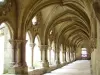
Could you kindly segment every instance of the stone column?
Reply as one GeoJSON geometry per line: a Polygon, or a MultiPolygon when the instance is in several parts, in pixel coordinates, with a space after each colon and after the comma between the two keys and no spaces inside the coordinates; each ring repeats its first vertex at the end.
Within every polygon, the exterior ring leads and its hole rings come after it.
{"type": "Polygon", "coordinates": [[[70,48],[68,51],[69,57],[69,62],[71,62],[70,52],[70,48]]]}
{"type": "Polygon", "coordinates": [[[33,63],[34,59],[33,61],[34,53],[34,48],[35,44],[33,43],[30,44],[31,50],[31,67],[30,68],[34,69],[35,68],[33,64],[34,62],[33,63]]]}
{"type": "Polygon", "coordinates": [[[15,65],[16,59],[16,46],[15,48],[16,43],[15,40],[9,40],[10,43],[12,47],[12,59],[11,66],[15,65]]]}
{"type": "Polygon", "coordinates": [[[42,52],[42,66],[45,68],[49,68],[49,63],[47,58],[48,56],[47,55],[48,45],[41,45],[40,48],[42,52]]]}
{"type": "Polygon", "coordinates": [[[14,68],[13,68],[16,62],[16,41],[11,39],[9,41],[12,47],[12,62],[9,63],[11,63],[10,68],[8,73],[12,74],[16,73],[15,72],[14,68]]]}
{"type": "Polygon", "coordinates": [[[71,59],[71,63],[73,60],[73,53],[71,51],[70,55],[71,59]]]}
{"type": "Polygon", "coordinates": [[[76,51],[74,54],[74,59],[76,62],[76,51]]]}
{"type": "Polygon", "coordinates": [[[74,56],[75,58],[75,62],[76,60],[76,50],[74,56]]]}
{"type": "Polygon", "coordinates": [[[63,63],[66,63],[66,50],[64,48],[63,55],[63,63]]]}
{"type": "Polygon", "coordinates": [[[72,52],[72,61],[74,61],[74,52],[72,52]]]}
{"type": "Polygon", "coordinates": [[[56,51],[56,65],[60,65],[60,56],[59,58],[60,54],[59,48],[57,48],[56,51]]]}
{"type": "Polygon", "coordinates": [[[49,52],[49,56],[48,60],[49,64],[53,64],[51,62],[51,53],[52,47],[50,47],[48,48],[49,52]]]}
{"type": "Polygon", "coordinates": [[[16,56],[17,58],[16,63],[14,67],[15,71],[16,74],[25,75],[27,75],[29,73],[27,72],[28,70],[25,59],[25,46],[27,41],[25,40],[15,40],[16,42],[16,49],[17,47],[16,56]]]}

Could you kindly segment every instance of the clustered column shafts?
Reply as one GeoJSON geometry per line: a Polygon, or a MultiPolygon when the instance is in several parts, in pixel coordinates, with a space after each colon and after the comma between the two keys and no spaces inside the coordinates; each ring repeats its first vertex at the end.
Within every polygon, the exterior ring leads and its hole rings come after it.
{"type": "Polygon", "coordinates": [[[49,46],[47,45],[41,45],[40,48],[42,52],[42,63],[43,61],[42,65],[44,68],[48,68],[49,67],[49,63],[47,57],[47,51],[49,46]]]}
{"type": "Polygon", "coordinates": [[[63,63],[66,63],[66,50],[64,48],[63,55],[63,63]]]}
{"type": "Polygon", "coordinates": [[[60,63],[60,56],[59,58],[60,54],[59,49],[60,48],[56,49],[56,64],[59,65],[60,63]]]}
{"type": "Polygon", "coordinates": [[[12,47],[12,63],[11,61],[12,65],[11,63],[12,66],[15,65],[16,61],[16,48],[15,44],[16,46],[16,41],[11,39],[9,41],[12,47]]]}
{"type": "Polygon", "coordinates": [[[17,48],[17,65],[20,66],[26,66],[25,56],[26,52],[25,54],[26,50],[25,52],[25,46],[27,41],[25,40],[16,40],[17,48]]]}
{"type": "Polygon", "coordinates": [[[25,54],[25,48],[27,40],[9,40],[9,41],[12,45],[13,51],[14,49],[13,54],[14,58],[11,60],[14,61],[13,68],[13,72],[12,73],[18,74],[22,74],[27,75],[28,74],[27,70],[28,71],[26,62],[25,57],[26,52],[25,54]]]}

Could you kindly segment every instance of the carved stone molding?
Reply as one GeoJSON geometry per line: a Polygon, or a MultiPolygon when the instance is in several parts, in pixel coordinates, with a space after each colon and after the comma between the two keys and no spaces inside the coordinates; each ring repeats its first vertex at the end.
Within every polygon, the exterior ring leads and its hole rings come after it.
{"type": "Polygon", "coordinates": [[[34,47],[36,44],[35,43],[31,43],[30,46],[30,47],[34,48],[34,47]]]}
{"type": "Polygon", "coordinates": [[[47,45],[40,45],[38,46],[42,49],[40,50],[46,50],[50,47],[47,45]]]}
{"type": "Polygon", "coordinates": [[[3,2],[0,6],[0,16],[4,16],[5,15],[11,10],[12,4],[12,0],[5,0],[4,3],[3,2]]]}

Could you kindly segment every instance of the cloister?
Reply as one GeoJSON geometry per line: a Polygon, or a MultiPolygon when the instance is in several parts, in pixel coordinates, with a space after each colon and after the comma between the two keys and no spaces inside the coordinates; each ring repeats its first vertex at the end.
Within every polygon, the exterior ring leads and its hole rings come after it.
{"type": "Polygon", "coordinates": [[[100,75],[100,58],[99,60],[100,54],[100,4],[100,0],[0,0],[0,75],[100,75]]]}

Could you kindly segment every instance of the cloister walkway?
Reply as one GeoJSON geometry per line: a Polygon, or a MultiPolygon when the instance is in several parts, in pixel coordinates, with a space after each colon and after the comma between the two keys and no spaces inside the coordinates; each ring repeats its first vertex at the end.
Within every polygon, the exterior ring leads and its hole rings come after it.
{"type": "Polygon", "coordinates": [[[91,75],[90,65],[90,61],[88,60],[79,60],[77,61],[76,61],[65,66],[61,68],[55,70],[50,73],[43,74],[46,75],[91,75]]]}

